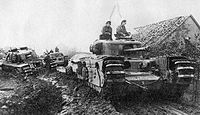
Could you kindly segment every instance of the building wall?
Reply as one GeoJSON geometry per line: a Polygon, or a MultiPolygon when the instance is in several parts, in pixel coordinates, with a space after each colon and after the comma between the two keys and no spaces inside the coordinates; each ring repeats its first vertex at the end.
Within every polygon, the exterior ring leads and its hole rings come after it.
{"type": "Polygon", "coordinates": [[[192,19],[191,17],[189,18],[188,18],[184,24],[184,26],[188,28],[189,31],[188,32],[186,35],[187,37],[191,37],[190,38],[191,43],[198,47],[199,45],[200,47],[200,30],[196,24],[192,19]]]}
{"type": "Polygon", "coordinates": [[[195,56],[199,54],[200,56],[200,52],[197,50],[196,46],[200,46],[200,31],[198,27],[194,22],[190,16],[185,22],[172,33],[165,38],[159,43],[154,45],[150,48],[150,52],[147,55],[151,57],[157,56],[170,55],[183,55],[189,57],[196,58],[195,56]]]}

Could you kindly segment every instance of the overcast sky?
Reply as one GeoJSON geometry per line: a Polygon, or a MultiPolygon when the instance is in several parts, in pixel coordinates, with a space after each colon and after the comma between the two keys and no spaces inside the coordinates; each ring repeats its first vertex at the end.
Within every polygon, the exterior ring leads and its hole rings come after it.
{"type": "Polygon", "coordinates": [[[118,2],[118,7],[116,7],[113,14],[111,18],[114,33],[116,28],[120,23],[122,19],[127,19],[127,30],[132,31],[134,27],[140,26],[172,18],[183,15],[188,15],[192,14],[199,23],[200,21],[200,16],[199,12],[200,8],[200,0],[0,0],[0,39],[1,47],[11,46],[13,47],[24,46],[28,46],[33,48],[40,54],[47,49],[54,49],[55,46],[59,46],[63,48],[69,47],[70,48],[76,47],[79,51],[88,51],[90,43],[97,39],[101,31],[102,27],[109,18],[114,7],[118,2]],[[120,10],[121,18],[118,11],[120,10]]]}

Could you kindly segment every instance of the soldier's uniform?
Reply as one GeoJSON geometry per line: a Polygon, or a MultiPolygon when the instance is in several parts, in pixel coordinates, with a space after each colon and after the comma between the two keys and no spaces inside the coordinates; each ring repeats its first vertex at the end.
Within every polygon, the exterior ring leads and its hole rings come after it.
{"type": "Polygon", "coordinates": [[[129,31],[128,33],[124,25],[119,25],[121,26],[118,26],[116,30],[117,36],[122,37],[129,36],[130,35],[129,31]]]}
{"type": "Polygon", "coordinates": [[[87,63],[83,62],[82,73],[83,79],[84,81],[88,81],[88,75],[89,77],[88,72],[88,67],[87,69],[86,64],[87,63]]]}
{"type": "Polygon", "coordinates": [[[50,62],[51,64],[51,61],[50,56],[48,55],[47,55],[44,60],[45,62],[45,66],[49,71],[51,67],[50,62]]]}
{"type": "Polygon", "coordinates": [[[88,81],[88,71],[87,67],[83,67],[82,69],[82,73],[83,79],[84,81],[88,81]]]}
{"type": "Polygon", "coordinates": [[[112,28],[109,26],[104,26],[102,30],[102,34],[100,35],[100,39],[105,40],[112,40],[112,28]]]}

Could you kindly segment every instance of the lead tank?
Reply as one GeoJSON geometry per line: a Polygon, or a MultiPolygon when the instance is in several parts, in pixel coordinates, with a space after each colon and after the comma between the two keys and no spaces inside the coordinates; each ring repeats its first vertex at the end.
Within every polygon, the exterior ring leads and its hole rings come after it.
{"type": "Polygon", "coordinates": [[[159,71],[159,69],[154,59],[147,59],[143,57],[145,57],[145,53],[146,47],[142,47],[142,43],[138,41],[126,40],[118,39],[120,40],[115,40],[111,41],[107,40],[97,40],[90,46],[90,50],[93,54],[100,55],[105,55],[122,56],[125,58],[124,61],[125,80],[125,84],[123,86],[127,92],[134,92],[147,90],[150,91],[156,91],[160,89],[162,83],[162,79],[163,79],[159,71]]]}
{"type": "Polygon", "coordinates": [[[142,47],[142,43],[138,41],[121,39],[112,41],[106,40],[98,40],[93,43],[90,47],[90,51],[95,54],[98,55],[103,55],[124,56],[125,59],[124,62],[125,79],[126,85],[123,85],[126,87],[126,91],[136,92],[137,91],[149,91],[153,93],[160,93],[168,95],[168,97],[178,98],[182,96],[184,92],[184,91],[191,83],[194,77],[195,71],[195,63],[191,60],[185,57],[181,56],[166,56],[150,58],[146,56],[148,48],[149,47],[142,47]]]}

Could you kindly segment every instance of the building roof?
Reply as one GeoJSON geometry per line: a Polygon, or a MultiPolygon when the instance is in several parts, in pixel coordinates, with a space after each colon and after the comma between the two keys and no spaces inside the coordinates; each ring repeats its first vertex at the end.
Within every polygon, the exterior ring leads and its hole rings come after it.
{"type": "Polygon", "coordinates": [[[188,17],[191,17],[189,16],[180,16],[175,18],[167,20],[166,20],[156,23],[155,23],[148,25],[134,28],[138,33],[133,35],[134,38],[139,41],[143,42],[143,45],[148,46],[159,42],[163,40],[163,39],[174,31],[187,20],[188,17]]]}

